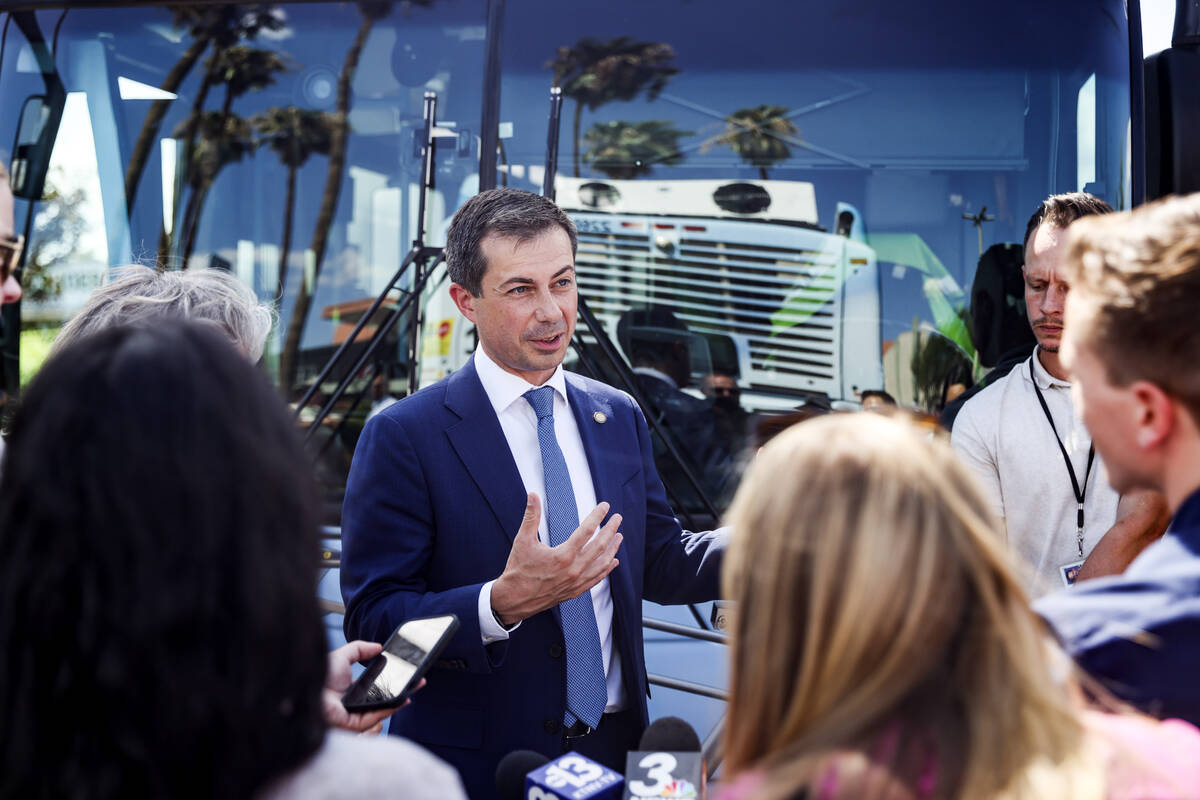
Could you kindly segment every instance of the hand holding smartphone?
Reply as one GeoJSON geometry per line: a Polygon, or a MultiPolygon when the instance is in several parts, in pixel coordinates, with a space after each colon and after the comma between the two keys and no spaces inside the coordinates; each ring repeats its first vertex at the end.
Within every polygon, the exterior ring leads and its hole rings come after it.
{"type": "Polygon", "coordinates": [[[414,692],[421,679],[433,665],[459,626],[457,618],[453,614],[409,620],[401,624],[388,639],[379,655],[367,663],[365,670],[342,697],[342,704],[348,711],[357,712],[399,707],[414,692]]]}

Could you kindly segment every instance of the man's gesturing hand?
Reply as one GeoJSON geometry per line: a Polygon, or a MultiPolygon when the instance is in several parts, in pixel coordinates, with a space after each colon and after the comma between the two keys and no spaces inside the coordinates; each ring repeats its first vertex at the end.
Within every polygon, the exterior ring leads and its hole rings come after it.
{"type": "Polygon", "coordinates": [[[592,537],[593,532],[609,511],[609,504],[601,503],[592,510],[568,539],[556,547],[549,547],[538,539],[538,527],[541,515],[540,502],[537,494],[529,494],[522,524],[515,537],[505,569],[492,586],[491,603],[494,613],[503,624],[511,625],[588,591],[613,570],[619,562],[614,558],[623,536],[617,531],[622,517],[617,513],[592,537]]]}

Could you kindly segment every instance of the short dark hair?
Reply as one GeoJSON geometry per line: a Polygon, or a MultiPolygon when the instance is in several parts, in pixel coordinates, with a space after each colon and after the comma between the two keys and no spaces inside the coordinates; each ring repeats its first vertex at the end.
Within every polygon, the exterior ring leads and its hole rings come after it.
{"type": "Polygon", "coordinates": [[[1097,214],[1112,213],[1114,210],[1110,204],[1100,198],[1086,192],[1074,192],[1053,195],[1043,200],[1028,221],[1023,242],[1024,248],[1028,248],[1030,239],[1038,227],[1044,223],[1049,224],[1061,229],[1065,228],[1072,222],[1082,217],[1097,214]]]}
{"type": "Polygon", "coordinates": [[[884,390],[869,389],[862,391],[860,400],[864,402],[869,398],[874,397],[878,398],[890,405],[897,406],[897,402],[891,394],[884,390]]]}
{"type": "Polygon", "coordinates": [[[250,797],[274,778],[298,767],[318,749],[326,732],[320,704],[328,645],[315,592],[319,535],[312,482],[291,416],[265,378],[218,333],[192,322],[163,319],[153,327],[115,327],[68,347],[51,358],[30,385],[11,426],[0,489],[0,797],[250,797]]]}
{"type": "Polygon", "coordinates": [[[618,343],[634,366],[652,365],[670,359],[680,346],[686,349],[689,335],[687,325],[665,306],[652,305],[643,307],[630,307],[619,316],[616,330],[618,343]]]}
{"type": "Polygon", "coordinates": [[[557,224],[568,234],[573,256],[577,249],[577,234],[575,224],[555,203],[547,198],[520,189],[501,188],[484,191],[469,200],[455,213],[448,229],[444,252],[451,281],[462,286],[473,296],[480,296],[487,265],[480,246],[483,239],[490,234],[526,241],[536,237],[557,224]]]}

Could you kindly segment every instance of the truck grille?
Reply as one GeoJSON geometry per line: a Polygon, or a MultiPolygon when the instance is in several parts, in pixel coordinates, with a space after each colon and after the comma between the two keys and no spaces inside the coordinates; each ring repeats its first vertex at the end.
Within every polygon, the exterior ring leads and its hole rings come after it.
{"type": "MultiPolygon", "coordinates": [[[[652,233],[600,233],[580,230],[576,263],[580,290],[593,309],[615,332],[615,320],[629,306],[655,304],[667,306],[694,331],[729,335],[748,353],[750,372],[741,378],[752,387],[824,391],[837,396],[841,275],[839,252],[759,244],[767,227],[759,223],[709,222],[702,227],[678,220],[679,229],[705,227],[705,232],[690,231],[665,247],[658,246],[652,233]],[[731,228],[746,235],[740,242],[727,235],[731,228]]],[[[821,235],[795,229],[784,230],[796,237],[821,235]]]]}

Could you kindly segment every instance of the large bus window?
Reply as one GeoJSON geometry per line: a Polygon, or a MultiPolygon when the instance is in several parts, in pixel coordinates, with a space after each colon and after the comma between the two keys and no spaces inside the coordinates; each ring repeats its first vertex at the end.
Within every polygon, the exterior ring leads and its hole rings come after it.
{"type": "MultiPolygon", "coordinates": [[[[306,388],[396,270],[417,235],[423,95],[438,94],[438,143],[425,239],[440,244],[449,215],[480,187],[481,142],[499,139],[494,158],[498,184],[543,190],[549,89],[557,84],[565,94],[555,195],[578,224],[580,290],[629,372],[670,377],[677,406],[715,407],[714,387],[734,385],[737,408],[717,420],[721,452],[709,453],[689,420],[647,397],[647,416],[675,429],[693,478],[674,490],[680,507],[719,512],[751,439],[743,428],[753,415],[857,407],[864,391],[884,389],[904,405],[935,416],[950,397],[982,376],[1011,336],[980,324],[971,307],[1006,300],[1004,278],[1020,262],[1023,227],[1034,206],[1050,193],[1086,188],[1122,208],[1130,203],[1128,48],[1125,8],[1121,2],[972,4],[933,0],[918,15],[906,6],[859,0],[828,6],[748,0],[735,8],[715,0],[611,0],[600,13],[569,13],[539,0],[506,3],[499,49],[499,118],[484,132],[489,4],[484,0],[399,3],[152,4],[10,12],[0,55],[0,93],[7,108],[19,109],[33,96],[66,95],[48,186],[67,194],[86,184],[86,235],[60,251],[47,275],[75,275],[55,301],[26,302],[21,313],[31,326],[52,325],[77,307],[87,275],[133,261],[230,269],[280,312],[263,365],[291,399],[306,388]],[[659,331],[621,339],[622,318],[659,331]],[[645,347],[657,335],[671,346],[645,347]]],[[[399,332],[354,386],[380,403],[462,366],[476,340],[448,301],[443,270],[426,286],[416,364],[399,332]]],[[[338,406],[316,439],[331,508],[370,401],[338,406]]],[[[17,201],[17,225],[35,242],[54,209],[50,199],[17,201]]],[[[570,365],[617,372],[585,330],[582,355],[570,365]]],[[[16,114],[0,120],[0,144],[16,141],[16,114]]]]}
{"type": "MultiPolygon", "coordinates": [[[[215,267],[233,271],[265,301],[278,301],[279,322],[268,345],[264,366],[292,398],[315,375],[362,310],[394,274],[415,238],[424,93],[437,92],[439,139],[435,184],[427,202],[429,240],[437,244],[448,214],[476,190],[487,9],[483,0],[446,3],[171,4],[155,7],[51,10],[9,15],[0,81],[6,108],[20,108],[26,97],[46,92],[44,76],[52,73],[68,94],[44,199],[17,202],[18,230],[30,214],[33,243],[47,239],[45,281],[50,296],[25,303],[23,315],[29,326],[59,324],[79,307],[86,290],[110,268],[138,261],[171,269],[215,267]],[[47,241],[56,212],[63,209],[86,218],[87,231],[74,247],[47,241]],[[82,191],[87,204],[64,202],[82,191]]],[[[368,402],[347,422],[340,407],[317,439],[323,482],[332,485],[330,512],[336,512],[337,496],[368,402]]],[[[381,357],[397,381],[408,382],[396,340],[381,357]]],[[[14,141],[16,119],[0,119],[0,142],[14,141]]]]}
{"type": "Polygon", "coordinates": [[[109,263],[104,208],[96,149],[87,97],[84,92],[69,92],[66,97],[61,126],[51,155],[44,194],[33,216],[22,280],[24,288],[21,343],[21,371],[24,381],[33,375],[48,353],[49,346],[60,327],[86,300],[89,294],[103,282],[109,263]]]}
{"type": "MultiPolygon", "coordinates": [[[[747,412],[780,412],[813,403],[853,408],[866,390],[885,389],[903,404],[933,415],[988,369],[970,314],[973,281],[986,253],[996,246],[1020,245],[1027,218],[1044,196],[1084,186],[1118,206],[1127,206],[1123,138],[1129,115],[1125,6],[1112,0],[1092,5],[934,3],[916,16],[907,7],[854,1],[836,7],[751,1],[737,6],[737,17],[758,23],[720,24],[731,8],[715,0],[613,1],[600,14],[548,15],[540,4],[510,4],[505,28],[501,120],[513,131],[497,158],[501,184],[541,190],[548,92],[556,84],[564,94],[556,196],[580,226],[580,290],[615,342],[624,314],[667,307],[685,332],[723,344],[722,369],[735,379],[747,412]]],[[[703,375],[693,374],[677,388],[701,399],[703,375]]],[[[1011,267],[1010,249],[999,260],[1011,267]]]]}

